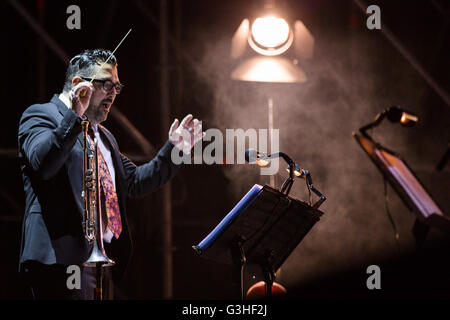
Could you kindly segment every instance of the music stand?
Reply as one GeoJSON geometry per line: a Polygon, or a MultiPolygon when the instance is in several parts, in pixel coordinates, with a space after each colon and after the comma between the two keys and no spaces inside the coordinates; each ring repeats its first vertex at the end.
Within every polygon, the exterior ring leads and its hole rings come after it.
{"type": "Polygon", "coordinates": [[[272,293],[272,285],[275,279],[275,273],[319,219],[323,212],[301,201],[292,198],[269,186],[254,185],[250,190],[241,200],[209,234],[197,245],[192,248],[202,257],[221,263],[232,266],[234,274],[240,273],[241,285],[241,298],[244,299],[243,284],[243,271],[246,263],[251,263],[261,266],[267,286],[266,297],[270,297],[272,293]]]}
{"type": "Polygon", "coordinates": [[[413,228],[413,232],[418,246],[423,243],[430,227],[434,227],[450,233],[450,219],[444,215],[440,208],[426,190],[413,171],[402,157],[398,154],[384,147],[377,143],[363,130],[358,133],[352,133],[358,143],[382,174],[383,176],[390,184],[411,212],[412,211],[416,216],[416,221],[413,228]]]}

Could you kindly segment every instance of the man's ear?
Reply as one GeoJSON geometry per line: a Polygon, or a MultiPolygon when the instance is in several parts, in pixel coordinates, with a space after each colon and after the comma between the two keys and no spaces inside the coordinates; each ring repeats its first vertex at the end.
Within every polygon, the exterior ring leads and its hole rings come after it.
{"type": "Polygon", "coordinates": [[[76,77],[73,77],[72,82],[72,84],[73,88],[75,86],[82,81],[82,78],[78,76],[74,76],[76,77]]]}

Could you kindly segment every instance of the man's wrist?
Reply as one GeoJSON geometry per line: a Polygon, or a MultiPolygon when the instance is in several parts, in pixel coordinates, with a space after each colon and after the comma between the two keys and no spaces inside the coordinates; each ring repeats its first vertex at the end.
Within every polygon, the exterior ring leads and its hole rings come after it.
{"type": "Polygon", "coordinates": [[[88,117],[87,119],[86,115],[82,114],[84,115],[79,115],[78,113],[73,110],[72,110],[73,112],[76,116],[76,122],[80,124],[84,121],[88,121],[88,117]]]}

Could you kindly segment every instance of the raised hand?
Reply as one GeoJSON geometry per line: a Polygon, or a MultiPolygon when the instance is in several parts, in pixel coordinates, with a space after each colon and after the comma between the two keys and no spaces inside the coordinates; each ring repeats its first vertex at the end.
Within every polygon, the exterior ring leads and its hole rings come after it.
{"type": "Polygon", "coordinates": [[[203,138],[205,134],[202,130],[202,124],[198,119],[194,119],[192,114],[188,114],[181,122],[179,125],[179,119],[175,119],[170,128],[169,133],[169,141],[175,146],[179,149],[183,151],[184,154],[190,154],[192,147],[203,138]]]}
{"type": "Polygon", "coordinates": [[[70,92],[70,97],[72,104],[72,108],[75,113],[77,113],[81,118],[85,112],[89,105],[90,99],[94,89],[93,84],[87,81],[82,81],[75,85],[70,92]]]}

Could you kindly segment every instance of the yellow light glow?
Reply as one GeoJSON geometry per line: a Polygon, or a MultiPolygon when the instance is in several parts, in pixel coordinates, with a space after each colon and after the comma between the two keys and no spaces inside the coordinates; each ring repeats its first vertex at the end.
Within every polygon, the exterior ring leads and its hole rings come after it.
{"type": "Polygon", "coordinates": [[[405,125],[406,124],[413,123],[417,123],[418,121],[418,117],[415,116],[407,113],[405,112],[403,112],[401,117],[400,122],[405,125]]]}
{"type": "Polygon", "coordinates": [[[256,161],[257,165],[261,167],[265,167],[269,165],[270,162],[268,160],[262,159],[257,159],[256,161]]]}
{"type": "MultiPolygon", "coordinates": [[[[302,171],[301,173],[300,169],[295,169],[293,172],[296,177],[298,177],[302,176],[302,171]]],[[[286,171],[289,173],[290,173],[289,167],[285,169],[287,170],[286,171]]]]}
{"type": "Polygon", "coordinates": [[[400,120],[401,123],[406,123],[407,121],[406,113],[404,111],[403,113],[400,120]]]}
{"type": "Polygon", "coordinates": [[[287,41],[289,36],[289,26],[287,22],[282,18],[270,17],[266,17],[262,18],[257,18],[254,22],[251,29],[254,40],[259,44],[265,47],[270,48],[274,48],[281,45],[287,41]]]}
{"type": "Polygon", "coordinates": [[[301,83],[307,80],[306,74],[303,71],[298,65],[294,65],[290,60],[280,57],[270,57],[258,56],[246,60],[234,70],[231,75],[232,79],[244,81],[267,82],[289,83],[293,83],[297,82],[301,83]]]}

